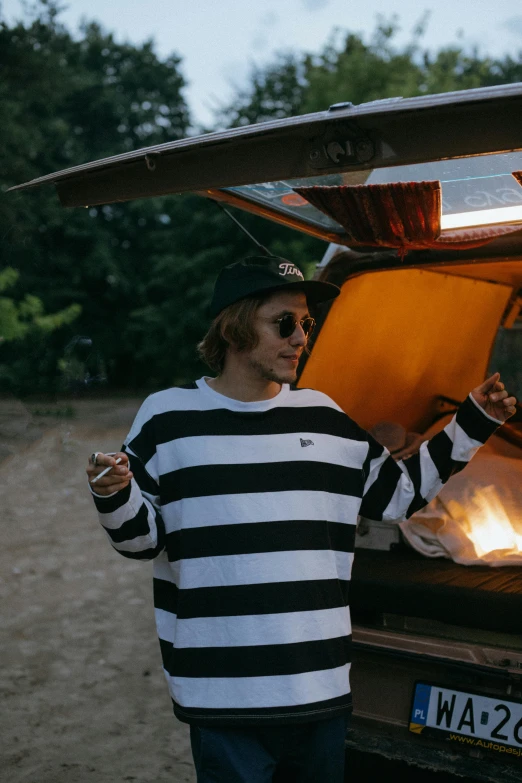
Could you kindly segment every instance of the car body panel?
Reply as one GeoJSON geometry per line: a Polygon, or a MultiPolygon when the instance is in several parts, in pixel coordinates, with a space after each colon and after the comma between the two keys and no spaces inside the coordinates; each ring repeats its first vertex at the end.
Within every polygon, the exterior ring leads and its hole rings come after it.
{"type": "Polygon", "coordinates": [[[408,430],[424,432],[433,422],[438,411],[438,397],[443,396],[460,400],[484,379],[498,326],[513,291],[511,286],[442,272],[416,268],[396,269],[352,276],[343,284],[340,296],[333,302],[301,375],[299,385],[320,389],[330,396],[363,427],[368,429],[380,420],[397,421],[408,430]]]}

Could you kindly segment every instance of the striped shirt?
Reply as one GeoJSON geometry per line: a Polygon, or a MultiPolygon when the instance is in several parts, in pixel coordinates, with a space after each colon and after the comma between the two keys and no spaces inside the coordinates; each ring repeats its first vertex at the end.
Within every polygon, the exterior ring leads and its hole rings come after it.
{"type": "Polygon", "coordinates": [[[114,548],[125,557],[153,560],[155,615],[164,670],[176,715],[181,721],[202,725],[256,725],[310,721],[345,714],[351,710],[350,673],[351,623],[349,609],[349,589],[358,514],[374,520],[406,518],[429,502],[453,473],[460,470],[499,425],[468,398],[448,425],[405,463],[399,463],[324,393],[283,385],[277,397],[259,402],[242,402],[214,392],[203,378],[187,387],[173,388],[150,395],[141,406],[124,445],[134,477],[127,488],[108,497],[94,496],[101,522],[114,548]]]}

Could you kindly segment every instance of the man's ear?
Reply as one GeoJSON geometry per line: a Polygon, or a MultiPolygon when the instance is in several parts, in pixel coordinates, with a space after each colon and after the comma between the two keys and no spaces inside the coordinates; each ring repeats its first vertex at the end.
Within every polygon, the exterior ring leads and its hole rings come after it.
{"type": "Polygon", "coordinates": [[[229,325],[225,324],[222,328],[221,332],[221,336],[224,341],[227,345],[227,350],[237,350],[236,345],[230,333],[230,329],[229,325]]]}

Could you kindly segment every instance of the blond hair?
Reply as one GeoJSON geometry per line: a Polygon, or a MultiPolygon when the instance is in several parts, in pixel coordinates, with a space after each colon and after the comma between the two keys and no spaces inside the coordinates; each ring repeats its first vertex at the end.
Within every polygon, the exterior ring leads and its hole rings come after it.
{"type": "Polygon", "coordinates": [[[231,344],[239,351],[253,349],[258,343],[259,339],[254,324],[254,320],[257,310],[266,297],[248,297],[230,305],[217,315],[206,334],[197,346],[198,354],[213,371],[221,373],[224,367],[227,350],[231,344]]]}

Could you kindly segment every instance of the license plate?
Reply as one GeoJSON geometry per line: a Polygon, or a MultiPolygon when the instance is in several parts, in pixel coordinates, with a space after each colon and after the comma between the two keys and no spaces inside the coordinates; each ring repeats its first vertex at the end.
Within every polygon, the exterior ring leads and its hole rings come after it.
{"type": "Polygon", "coordinates": [[[448,740],[468,748],[479,748],[522,758],[522,702],[504,699],[418,682],[415,686],[409,726],[411,732],[448,740]]]}

